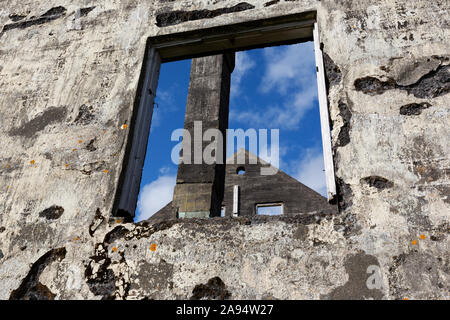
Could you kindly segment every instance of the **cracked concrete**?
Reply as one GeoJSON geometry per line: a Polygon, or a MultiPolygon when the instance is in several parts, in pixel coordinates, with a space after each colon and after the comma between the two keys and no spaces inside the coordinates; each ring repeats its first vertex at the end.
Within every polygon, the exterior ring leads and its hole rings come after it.
{"type": "Polygon", "coordinates": [[[323,0],[269,1],[247,0],[245,7],[233,0],[211,1],[84,1],[82,6],[67,0],[26,1],[5,0],[0,10],[0,256],[0,299],[144,299],[228,298],[233,299],[370,299],[449,299],[448,237],[449,199],[449,48],[449,1],[363,0],[327,1],[323,0]],[[328,95],[340,213],[333,215],[318,215],[270,219],[251,218],[175,221],[135,225],[122,218],[112,217],[112,209],[130,131],[133,125],[132,116],[147,39],[153,36],[317,10],[329,84],[328,95]],[[379,282],[374,290],[367,288],[370,268],[379,268],[379,282]],[[158,23],[158,16],[171,23],[158,23]]]}

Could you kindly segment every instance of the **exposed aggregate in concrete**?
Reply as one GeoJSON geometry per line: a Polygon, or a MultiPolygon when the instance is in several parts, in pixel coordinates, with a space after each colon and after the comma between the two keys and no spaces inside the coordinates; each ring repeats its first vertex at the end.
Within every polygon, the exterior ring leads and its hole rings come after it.
{"type": "Polygon", "coordinates": [[[449,165],[449,79],[450,3],[445,0],[381,0],[349,0],[245,1],[220,0],[184,1],[84,1],[83,6],[67,0],[25,1],[5,0],[0,9],[0,266],[0,299],[187,299],[192,298],[267,299],[449,299],[449,165]],[[316,10],[327,67],[329,105],[340,213],[333,215],[311,215],[286,219],[223,219],[176,221],[136,225],[111,214],[133,118],[132,114],[147,38],[159,35],[316,10]],[[380,268],[380,289],[368,289],[369,266],[380,268]]]}

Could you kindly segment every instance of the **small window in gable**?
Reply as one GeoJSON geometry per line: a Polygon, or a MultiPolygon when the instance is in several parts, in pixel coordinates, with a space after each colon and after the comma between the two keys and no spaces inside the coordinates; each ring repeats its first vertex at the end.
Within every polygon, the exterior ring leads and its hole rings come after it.
{"type": "MultiPolygon", "coordinates": [[[[315,11],[296,14],[290,14],[280,17],[251,21],[196,30],[159,35],[148,39],[146,53],[143,61],[133,113],[126,153],[114,201],[113,216],[135,218],[136,222],[147,219],[164,207],[164,203],[154,207],[152,200],[151,212],[143,213],[145,207],[141,205],[135,216],[139,193],[150,190],[148,186],[157,186],[155,193],[147,193],[166,203],[170,201],[176,180],[175,168],[179,163],[171,159],[170,166],[163,164],[150,171],[143,170],[144,162],[157,164],[155,161],[146,161],[146,151],[151,148],[161,155],[162,141],[154,136],[156,142],[149,141],[150,126],[153,116],[153,106],[163,105],[170,106],[170,98],[174,98],[174,93],[187,95],[188,83],[182,85],[184,91],[172,87],[164,88],[164,79],[167,75],[169,85],[173,84],[173,73],[179,75],[181,67],[173,72],[164,71],[159,78],[162,63],[169,69],[168,63],[188,59],[235,52],[238,59],[231,84],[235,84],[235,91],[230,99],[238,97],[238,88],[247,93],[240,85],[243,70],[249,70],[252,64],[255,69],[252,76],[263,81],[247,81],[248,85],[257,90],[264,89],[261,95],[266,109],[259,108],[260,104],[238,106],[245,111],[245,117],[232,117],[239,125],[228,124],[232,128],[254,126],[253,130],[264,130],[286,126],[284,139],[291,137],[293,141],[298,141],[295,130],[300,127],[296,124],[303,116],[306,109],[319,111],[321,135],[315,134],[319,139],[317,143],[304,146],[305,154],[315,162],[322,162],[321,148],[324,160],[326,186],[321,184],[321,193],[331,201],[336,196],[326,84],[321,45],[315,11]],[[275,50],[282,51],[288,64],[292,62],[287,72],[275,72],[280,77],[274,82],[273,70],[285,70],[277,61],[280,57],[275,50]],[[307,60],[306,49],[298,52],[300,43],[309,48],[309,57],[307,60]],[[302,71],[301,78],[293,70],[294,65],[302,71]],[[164,187],[164,199],[159,196],[162,183],[164,187]],[[272,91],[282,96],[284,100],[280,102],[272,91]],[[155,100],[159,82],[160,86],[158,93],[159,101],[155,100]],[[308,150],[320,150],[311,156],[308,150]],[[314,77],[317,81],[318,92],[314,94],[316,90],[314,77]],[[292,107],[292,101],[301,105],[292,107]],[[293,96],[288,96],[287,92],[293,92],[293,96]],[[316,102],[307,104],[306,100],[316,102]],[[251,50],[263,50],[258,53],[251,50]],[[263,68],[261,62],[268,66],[263,68]],[[274,119],[266,119],[269,115],[274,119]],[[293,79],[290,74],[296,75],[293,79]],[[274,99],[273,104],[269,99],[274,99]]],[[[256,211],[249,201],[246,212],[264,215],[283,215],[283,206],[279,204],[257,206],[256,211]]],[[[240,214],[238,189],[233,189],[233,204],[227,203],[231,209],[230,216],[236,216],[240,214]]],[[[245,178],[237,178],[239,182],[250,179],[254,172],[248,167],[241,167],[234,173],[245,178]]],[[[181,128],[185,114],[176,111],[180,122],[176,127],[181,128]]],[[[188,82],[190,78],[188,72],[184,72],[184,82],[188,82]]],[[[303,165],[303,161],[292,160],[293,164],[303,165]]],[[[168,126],[164,124],[162,131],[166,135],[168,126]]],[[[182,98],[182,111],[185,105],[186,97],[182,98]]],[[[159,115],[171,108],[161,108],[159,115]]],[[[141,204],[147,203],[139,195],[141,204]]],[[[312,131],[307,127],[308,138],[312,131]]],[[[164,123],[174,122],[172,118],[164,123]]],[[[294,170],[296,174],[304,170],[294,170]]],[[[226,214],[223,207],[221,215],[226,214]]],[[[189,67],[189,61],[184,63],[189,67]]],[[[242,86],[247,82],[242,81],[242,86]]]]}
{"type": "Polygon", "coordinates": [[[271,216],[282,215],[283,213],[283,205],[281,204],[257,204],[256,207],[256,211],[257,215],[267,215],[271,216]]]}

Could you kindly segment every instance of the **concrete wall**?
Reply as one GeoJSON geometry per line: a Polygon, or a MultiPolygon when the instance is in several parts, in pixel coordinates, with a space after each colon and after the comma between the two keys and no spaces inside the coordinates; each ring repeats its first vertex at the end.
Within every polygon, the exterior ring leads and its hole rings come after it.
{"type": "Polygon", "coordinates": [[[269,1],[249,0],[238,6],[239,1],[77,1],[61,0],[29,1],[5,0],[0,10],[0,153],[0,299],[33,297],[62,299],[227,297],[234,298],[307,298],[384,298],[389,299],[448,298],[449,268],[448,244],[449,192],[449,28],[449,1],[401,0],[328,0],[269,1]],[[136,225],[109,218],[130,130],[133,106],[147,38],[152,36],[312,10],[317,10],[328,73],[330,111],[340,211],[337,215],[314,215],[299,219],[219,219],[163,222],[157,225],[136,225]],[[379,269],[381,284],[373,280],[379,269]]]}

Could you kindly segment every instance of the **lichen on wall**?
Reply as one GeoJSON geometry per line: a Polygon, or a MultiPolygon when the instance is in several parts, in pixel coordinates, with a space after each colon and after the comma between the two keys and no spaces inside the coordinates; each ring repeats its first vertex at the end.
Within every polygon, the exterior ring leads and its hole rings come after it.
{"type": "Polygon", "coordinates": [[[84,1],[82,6],[68,0],[25,1],[5,0],[0,11],[0,279],[0,299],[17,299],[37,297],[41,299],[218,299],[415,299],[448,299],[449,269],[448,245],[449,221],[449,64],[449,1],[358,0],[236,1],[84,1]],[[152,36],[316,10],[324,49],[337,186],[340,212],[332,215],[318,214],[288,218],[253,218],[170,221],[138,225],[110,216],[132,123],[132,113],[147,39],[152,36]]]}

